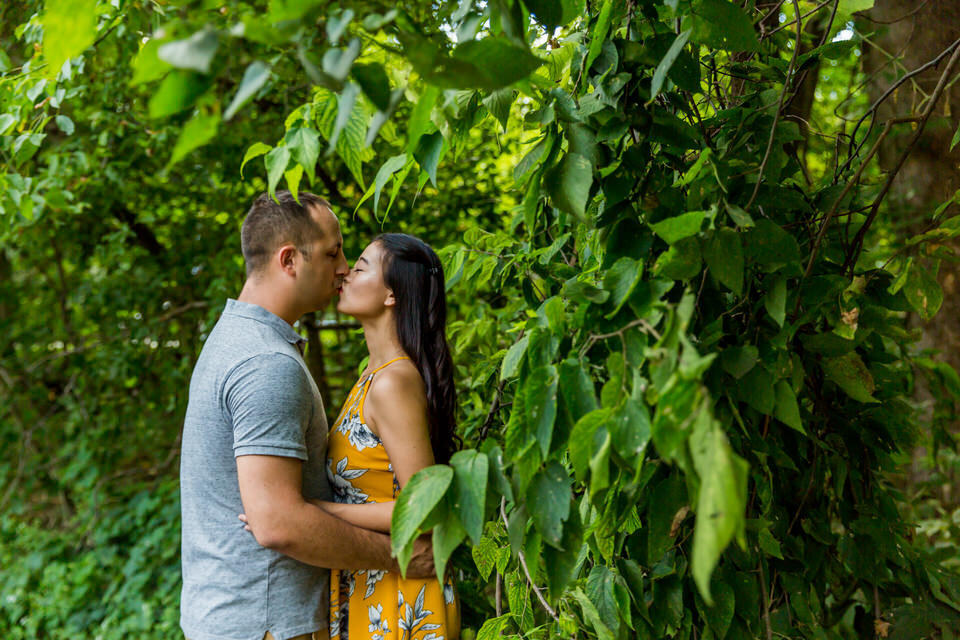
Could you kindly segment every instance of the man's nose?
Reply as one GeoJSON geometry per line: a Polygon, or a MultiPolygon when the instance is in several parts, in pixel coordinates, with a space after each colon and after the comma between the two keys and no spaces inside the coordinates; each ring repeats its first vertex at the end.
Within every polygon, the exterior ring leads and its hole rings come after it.
{"type": "Polygon", "coordinates": [[[345,275],[349,273],[349,266],[344,256],[341,254],[340,262],[337,269],[336,273],[339,275],[345,275]]]}

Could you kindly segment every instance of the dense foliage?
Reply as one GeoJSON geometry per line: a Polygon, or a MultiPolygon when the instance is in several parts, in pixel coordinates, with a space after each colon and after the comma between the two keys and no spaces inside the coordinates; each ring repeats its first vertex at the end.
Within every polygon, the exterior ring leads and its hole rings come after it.
{"type": "MultiPolygon", "coordinates": [[[[4,488],[0,501],[0,629],[11,639],[47,636],[168,637],[176,633],[178,586],[177,437],[192,363],[225,298],[240,290],[238,227],[245,206],[261,189],[310,188],[335,202],[353,256],[381,225],[414,233],[444,249],[466,450],[411,479],[394,514],[393,543],[402,561],[418,531],[433,530],[437,563],[458,572],[468,628],[482,637],[808,638],[931,637],[960,627],[960,585],[952,543],[930,548],[913,528],[914,512],[890,477],[924,433],[946,448],[960,382],[954,370],[915,350],[907,313],[931,318],[943,297],[934,275],[960,228],[949,203],[926,213],[926,234],[902,239],[877,222],[886,190],[870,162],[883,122],[848,132],[841,116],[866,111],[862,97],[825,97],[808,121],[787,116],[792,97],[807,76],[829,66],[842,91],[859,81],[854,14],[870,1],[737,3],[721,0],[504,0],[393,4],[299,0],[157,3],[64,0],[0,11],[0,148],[4,165],[0,206],[0,374],[9,402],[0,411],[4,488]],[[912,392],[921,376],[938,399],[931,412],[917,412],[912,392]]],[[[300,323],[310,339],[308,360],[334,410],[359,363],[360,338],[331,313],[300,323]]],[[[956,76],[955,54],[942,62],[946,79],[956,76]]]]}

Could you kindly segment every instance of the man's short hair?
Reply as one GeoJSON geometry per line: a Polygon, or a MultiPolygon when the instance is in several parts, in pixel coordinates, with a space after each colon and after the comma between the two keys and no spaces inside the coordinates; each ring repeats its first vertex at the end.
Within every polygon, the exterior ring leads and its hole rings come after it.
{"type": "Polygon", "coordinates": [[[241,231],[241,246],[248,277],[260,271],[265,267],[274,251],[283,244],[290,243],[303,253],[306,259],[310,258],[306,245],[322,236],[322,230],[311,217],[310,208],[326,208],[332,211],[330,203],[325,199],[314,194],[302,191],[298,192],[299,204],[288,190],[276,191],[276,200],[265,192],[257,197],[244,219],[241,231]]]}

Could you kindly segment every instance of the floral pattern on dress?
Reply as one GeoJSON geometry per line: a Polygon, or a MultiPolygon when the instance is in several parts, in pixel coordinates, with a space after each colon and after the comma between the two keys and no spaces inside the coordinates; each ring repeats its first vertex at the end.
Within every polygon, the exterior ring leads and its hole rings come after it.
{"type": "MultiPolygon", "coordinates": [[[[354,571],[334,571],[331,575],[330,640],[348,640],[351,631],[354,637],[378,640],[458,640],[460,632],[459,605],[454,584],[450,581],[407,579],[386,570],[369,569],[354,571]]],[[[381,439],[363,422],[363,401],[376,370],[358,381],[351,391],[329,434],[327,470],[335,502],[357,504],[394,500],[401,489],[381,439]]]]}

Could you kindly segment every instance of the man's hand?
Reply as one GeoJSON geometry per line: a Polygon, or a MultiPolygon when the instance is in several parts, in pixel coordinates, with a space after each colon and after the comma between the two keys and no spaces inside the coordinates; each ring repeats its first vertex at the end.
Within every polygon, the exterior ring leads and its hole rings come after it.
{"type": "Polygon", "coordinates": [[[435,570],[433,554],[433,547],[431,539],[431,534],[425,534],[414,540],[413,554],[406,570],[406,577],[410,578],[423,579],[435,577],[435,570]]]}

